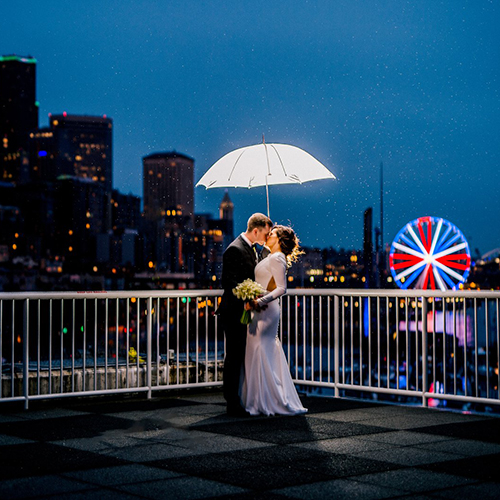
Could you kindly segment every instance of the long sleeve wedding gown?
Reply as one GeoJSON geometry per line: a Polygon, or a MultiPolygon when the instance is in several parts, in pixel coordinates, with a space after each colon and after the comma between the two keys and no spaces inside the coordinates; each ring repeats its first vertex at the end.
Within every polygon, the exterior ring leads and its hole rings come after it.
{"type": "Polygon", "coordinates": [[[302,406],[291,377],[288,365],[278,335],[278,329],[280,310],[279,297],[286,293],[286,259],[284,253],[276,252],[259,262],[255,269],[255,280],[266,289],[271,291],[258,300],[259,304],[269,306],[263,312],[255,312],[253,320],[248,327],[244,375],[241,393],[243,406],[252,415],[264,414],[269,415],[279,414],[284,415],[293,415],[306,413],[307,409],[302,406]]]}

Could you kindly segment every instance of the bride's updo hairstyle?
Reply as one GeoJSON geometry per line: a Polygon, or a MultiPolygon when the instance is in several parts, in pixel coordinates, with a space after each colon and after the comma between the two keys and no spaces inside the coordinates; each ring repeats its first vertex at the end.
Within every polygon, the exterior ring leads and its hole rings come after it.
{"type": "Polygon", "coordinates": [[[276,233],[281,250],[285,256],[287,261],[288,267],[292,266],[292,263],[297,261],[299,256],[305,253],[299,248],[299,240],[292,228],[287,226],[279,225],[275,225],[272,229],[276,231],[276,233]]]}

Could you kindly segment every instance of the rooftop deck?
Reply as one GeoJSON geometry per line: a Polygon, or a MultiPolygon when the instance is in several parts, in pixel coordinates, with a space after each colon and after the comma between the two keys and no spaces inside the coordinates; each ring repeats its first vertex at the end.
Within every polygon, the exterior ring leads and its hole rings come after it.
{"type": "Polygon", "coordinates": [[[134,396],[37,401],[32,403],[30,411],[21,410],[20,402],[0,406],[0,498],[183,498],[364,498],[499,498],[500,418],[342,399],[302,398],[310,413],[300,417],[256,417],[237,419],[226,417],[223,397],[218,389],[195,389],[147,400],[142,396],[134,396]]]}

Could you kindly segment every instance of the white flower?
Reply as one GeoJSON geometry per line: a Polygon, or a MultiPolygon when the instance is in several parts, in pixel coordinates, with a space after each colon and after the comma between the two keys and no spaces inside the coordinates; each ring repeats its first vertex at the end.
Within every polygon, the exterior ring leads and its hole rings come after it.
{"type": "Polygon", "coordinates": [[[260,284],[250,279],[246,279],[241,283],[236,286],[232,291],[235,296],[239,299],[246,301],[255,299],[258,297],[263,295],[266,291],[260,284]]]}

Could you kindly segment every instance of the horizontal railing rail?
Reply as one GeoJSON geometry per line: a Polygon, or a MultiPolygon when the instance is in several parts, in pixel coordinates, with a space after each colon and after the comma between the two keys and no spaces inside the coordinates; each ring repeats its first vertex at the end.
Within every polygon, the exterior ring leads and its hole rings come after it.
{"type": "MultiPolygon", "coordinates": [[[[369,290],[291,289],[281,300],[281,317],[279,333],[295,384],[306,390],[324,395],[381,398],[414,402],[426,406],[461,404],[499,405],[500,293],[491,291],[369,290]]],[[[224,336],[216,312],[221,290],[171,290],[165,291],[26,292],[0,293],[0,401],[24,401],[26,406],[34,399],[130,392],[146,392],[149,397],[157,390],[221,385],[224,354],[224,336]]]]}

